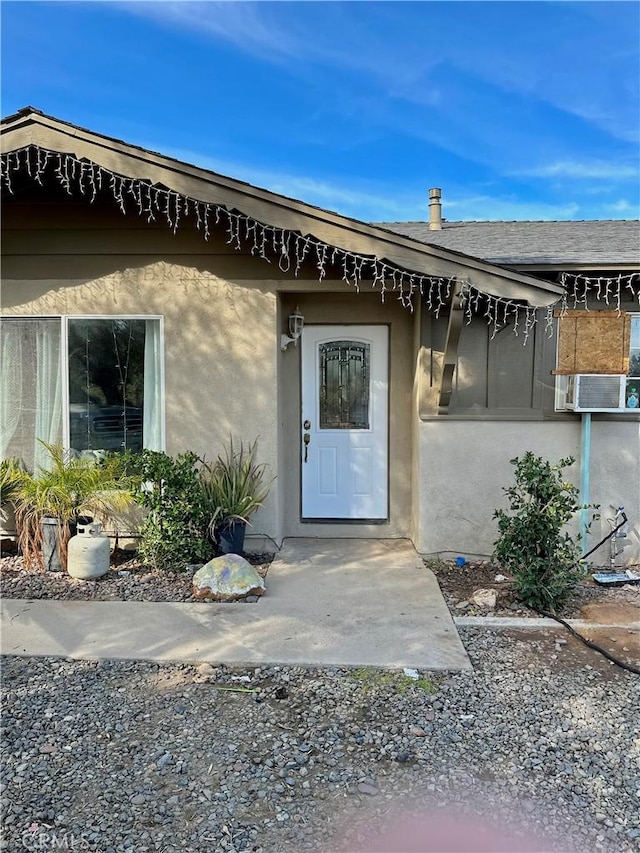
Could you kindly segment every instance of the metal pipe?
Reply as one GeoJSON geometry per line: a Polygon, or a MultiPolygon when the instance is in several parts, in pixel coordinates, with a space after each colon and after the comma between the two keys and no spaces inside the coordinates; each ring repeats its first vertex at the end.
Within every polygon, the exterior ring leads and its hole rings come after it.
{"type": "Polygon", "coordinates": [[[583,554],[587,553],[589,518],[589,510],[584,507],[590,502],[590,466],[591,444],[591,412],[583,412],[581,416],[581,477],[580,502],[583,508],[580,511],[580,535],[581,549],[583,554]]]}
{"type": "Polygon", "coordinates": [[[442,230],[441,188],[440,188],[429,188],[429,221],[428,230],[442,230]]]}

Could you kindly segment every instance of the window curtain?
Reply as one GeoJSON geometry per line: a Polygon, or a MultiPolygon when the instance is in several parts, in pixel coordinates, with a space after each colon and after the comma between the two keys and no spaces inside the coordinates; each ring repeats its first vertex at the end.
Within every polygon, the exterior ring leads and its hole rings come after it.
{"type": "Polygon", "coordinates": [[[21,327],[20,321],[5,321],[0,324],[1,346],[0,383],[0,457],[4,459],[13,454],[10,449],[20,422],[23,397],[22,342],[21,327]]]}
{"type": "Polygon", "coordinates": [[[163,449],[162,434],[161,383],[161,353],[160,322],[156,320],[145,320],[144,374],[143,432],[144,448],[159,451],[163,449]]]}
{"type": "Polygon", "coordinates": [[[46,467],[49,461],[49,454],[40,442],[59,443],[62,439],[62,385],[60,351],[60,321],[37,319],[5,319],[2,323],[2,364],[0,370],[0,442],[3,458],[16,457],[23,460],[27,467],[35,472],[41,467],[46,467]]]}
{"type": "Polygon", "coordinates": [[[54,329],[51,324],[38,323],[36,336],[37,369],[36,376],[35,440],[34,449],[34,471],[41,467],[46,468],[50,461],[49,453],[40,441],[59,444],[62,440],[62,384],[60,354],[60,325],[56,320],[54,329]]]}

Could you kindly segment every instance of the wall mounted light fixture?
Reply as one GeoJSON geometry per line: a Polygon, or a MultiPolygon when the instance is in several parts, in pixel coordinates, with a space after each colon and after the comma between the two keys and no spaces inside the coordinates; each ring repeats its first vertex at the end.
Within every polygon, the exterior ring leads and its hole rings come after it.
{"type": "Polygon", "coordinates": [[[289,335],[283,334],[281,336],[281,350],[284,352],[291,342],[297,345],[297,341],[301,335],[304,325],[304,317],[301,313],[299,307],[296,307],[295,311],[288,316],[288,325],[289,335]]]}

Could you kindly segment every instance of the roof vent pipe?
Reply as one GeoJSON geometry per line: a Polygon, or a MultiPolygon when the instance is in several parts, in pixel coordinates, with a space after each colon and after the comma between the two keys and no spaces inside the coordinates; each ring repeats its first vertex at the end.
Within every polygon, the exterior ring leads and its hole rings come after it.
{"type": "Polygon", "coordinates": [[[430,231],[442,229],[442,222],[441,193],[441,188],[429,188],[429,229],[430,231]]]}

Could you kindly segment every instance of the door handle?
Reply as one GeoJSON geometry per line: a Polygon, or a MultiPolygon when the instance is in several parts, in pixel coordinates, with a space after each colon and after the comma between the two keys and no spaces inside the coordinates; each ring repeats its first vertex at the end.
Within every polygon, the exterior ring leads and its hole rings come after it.
{"type": "Polygon", "coordinates": [[[308,457],[308,446],[310,442],[311,438],[310,434],[306,431],[303,436],[304,448],[304,461],[306,464],[308,457]]]}

